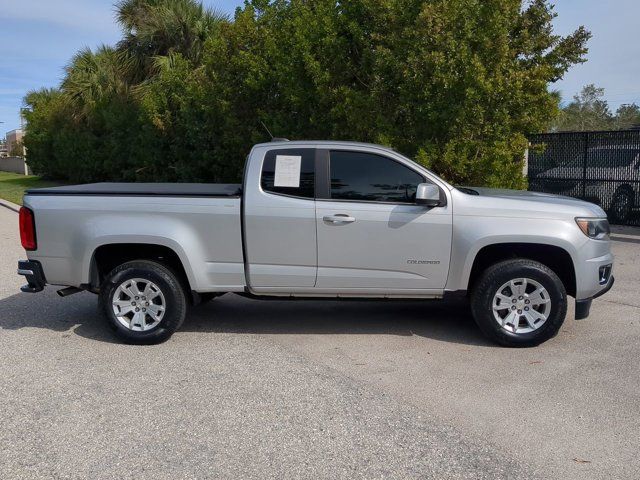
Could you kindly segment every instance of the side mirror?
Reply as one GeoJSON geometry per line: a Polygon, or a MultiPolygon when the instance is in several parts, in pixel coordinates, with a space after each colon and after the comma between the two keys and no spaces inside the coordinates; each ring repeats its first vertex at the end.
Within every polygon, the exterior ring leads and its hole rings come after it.
{"type": "Polygon", "coordinates": [[[417,186],[416,197],[416,204],[425,206],[430,207],[436,207],[441,205],[440,191],[439,187],[433,184],[427,183],[422,183],[417,186]]]}

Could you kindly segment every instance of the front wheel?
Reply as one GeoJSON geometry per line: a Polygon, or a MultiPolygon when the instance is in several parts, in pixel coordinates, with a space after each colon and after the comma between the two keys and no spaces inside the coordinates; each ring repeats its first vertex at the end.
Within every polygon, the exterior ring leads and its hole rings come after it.
{"type": "Polygon", "coordinates": [[[101,288],[100,297],[101,308],[108,322],[118,337],[128,344],[156,344],[167,340],[182,324],[186,316],[187,304],[185,293],[178,278],[170,269],[156,262],[140,260],[125,263],[117,267],[108,274],[101,288]]]}
{"type": "Polygon", "coordinates": [[[498,263],[488,268],[480,277],[471,294],[471,307],[474,318],[479,327],[487,337],[499,344],[511,347],[528,347],[537,345],[555,336],[565,319],[567,307],[566,291],[562,282],[553,271],[541,263],[526,259],[515,259],[498,263]]]}

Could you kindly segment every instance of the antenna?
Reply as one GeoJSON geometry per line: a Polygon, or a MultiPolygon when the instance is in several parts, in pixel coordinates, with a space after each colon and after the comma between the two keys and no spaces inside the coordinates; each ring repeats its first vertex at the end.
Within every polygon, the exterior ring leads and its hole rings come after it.
{"type": "Polygon", "coordinates": [[[262,125],[269,135],[272,141],[274,138],[274,137],[268,128],[265,124],[265,123],[260,120],[261,125],[262,125]]]}
{"type": "Polygon", "coordinates": [[[274,137],[266,125],[260,120],[261,125],[262,125],[267,132],[271,138],[271,142],[288,142],[289,140],[285,138],[282,138],[274,137]]]}

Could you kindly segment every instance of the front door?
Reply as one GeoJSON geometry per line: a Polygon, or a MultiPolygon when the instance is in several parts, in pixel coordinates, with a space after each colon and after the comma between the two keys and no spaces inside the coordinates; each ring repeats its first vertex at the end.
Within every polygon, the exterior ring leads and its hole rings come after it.
{"type": "Polygon", "coordinates": [[[432,208],[415,205],[415,195],[418,184],[428,181],[421,173],[394,159],[374,153],[344,150],[329,152],[329,169],[330,187],[327,199],[319,199],[316,204],[316,216],[318,251],[318,268],[316,288],[323,291],[337,291],[400,294],[443,289],[447,281],[452,237],[452,214],[450,205],[432,208]]]}

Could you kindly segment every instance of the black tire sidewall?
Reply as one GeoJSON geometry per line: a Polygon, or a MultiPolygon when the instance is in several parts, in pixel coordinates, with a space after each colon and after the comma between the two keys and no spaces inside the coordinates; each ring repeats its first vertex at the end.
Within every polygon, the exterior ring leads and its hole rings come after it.
{"type": "Polygon", "coordinates": [[[611,205],[610,214],[613,220],[620,222],[625,222],[628,220],[631,213],[633,201],[633,196],[630,192],[626,190],[620,190],[615,194],[611,205]],[[629,206],[626,212],[622,215],[618,215],[617,211],[617,203],[622,197],[626,197],[629,201],[629,206]]]}
{"type": "Polygon", "coordinates": [[[155,262],[147,261],[132,261],[116,267],[107,277],[103,283],[100,294],[100,305],[109,325],[114,331],[118,337],[127,343],[138,344],[153,344],[165,341],[180,327],[184,320],[187,302],[184,291],[176,275],[166,267],[155,262]],[[148,280],[156,284],[160,288],[165,299],[165,313],[160,323],[151,330],[141,332],[129,330],[119,322],[113,311],[112,304],[112,298],[115,291],[122,283],[133,278],[138,278],[148,280]]]}
{"type": "Polygon", "coordinates": [[[564,285],[555,273],[544,265],[534,261],[522,259],[500,262],[488,269],[481,277],[472,293],[471,302],[473,316],[480,329],[491,339],[504,346],[523,347],[535,346],[555,336],[562,325],[566,316],[568,298],[564,285]],[[551,305],[551,312],[544,325],[532,332],[521,334],[510,332],[501,327],[493,316],[493,298],[499,287],[511,280],[517,278],[528,278],[534,280],[543,285],[550,295],[551,305]]]}

